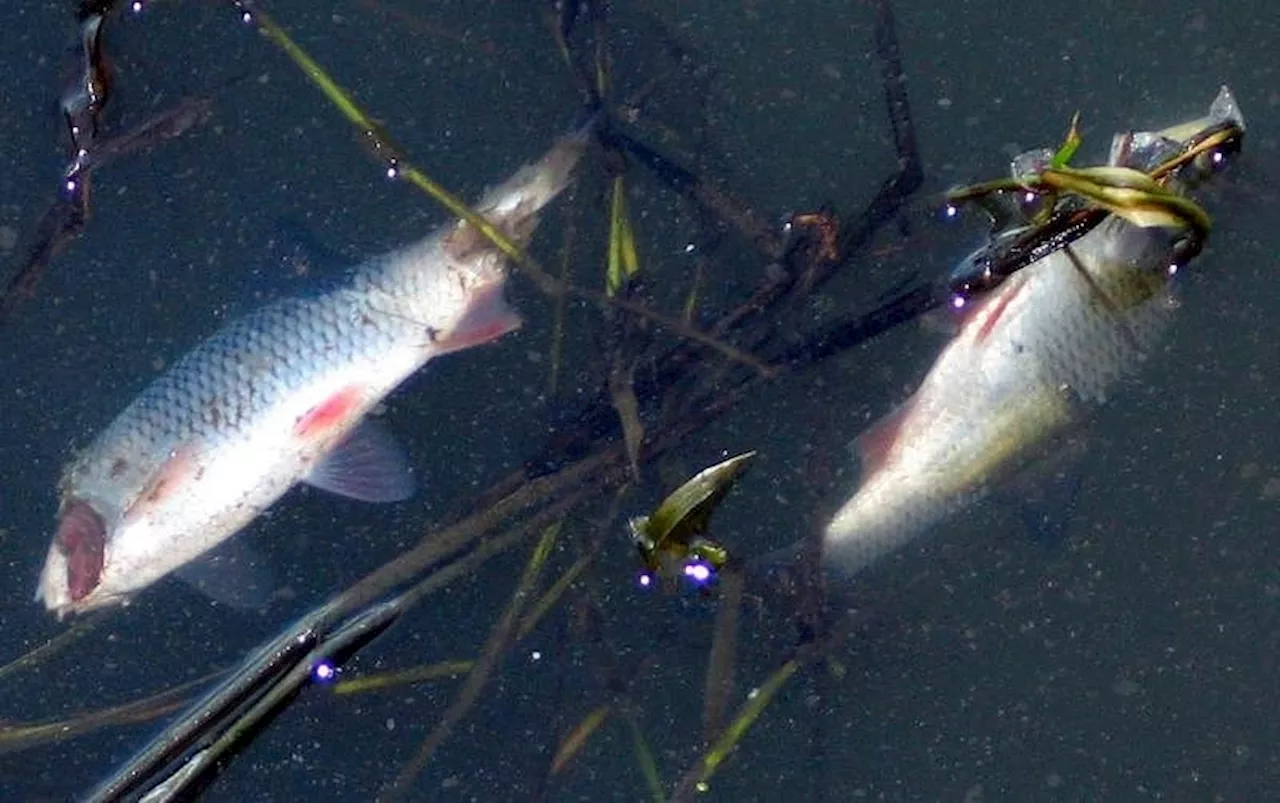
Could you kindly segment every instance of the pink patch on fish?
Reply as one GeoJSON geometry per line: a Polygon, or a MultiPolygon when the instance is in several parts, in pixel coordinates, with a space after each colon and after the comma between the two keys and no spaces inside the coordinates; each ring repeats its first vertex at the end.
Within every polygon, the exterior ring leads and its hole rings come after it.
{"type": "Polygon", "coordinates": [[[123,514],[122,521],[131,522],[166,499],[191,476],[199,476],[196,460],[197,451],[193,445],[187,444],[173,450],[151,477],[137,498],[123,514]]]}
{"type": "Polygon", "coordinates": [[[1008,281],[1007,285],[1000,294],[975,310],[975,315],[982,315],[983,319],[974,338],[975,343],[982,343],[990,335],[1013,300],[1021,291],[1026,284],[1021,277],[1014,277],[1008,281]]]}
{"type": "Polygon", "coordinates": [[[88,504],[78,500],[72,500],[63,508],[54,540],[66,557],[68,591],[72,601],[77,602],[89,595],[99,584],[104,563],[106,534],[104,521],[88,504]]]}
{"type": "Polygon", "coordinates": [[[350,386],[339,391],[304,414],[294,426],[294,433],[297,437],[307,440],[321,437],[345,426],[363,406],[365,398],[362,389],[357,386],[350,386]]]}
{"type": "Polygon", "coordinates": [[[903,426],[911,411],[914,397],[903,404],[896,410],[881,418],[856,438],[855,445],[859,458],[864,481],[868,477],[878,472],[889,461],[889,456],[897,444],[903,426]]]}

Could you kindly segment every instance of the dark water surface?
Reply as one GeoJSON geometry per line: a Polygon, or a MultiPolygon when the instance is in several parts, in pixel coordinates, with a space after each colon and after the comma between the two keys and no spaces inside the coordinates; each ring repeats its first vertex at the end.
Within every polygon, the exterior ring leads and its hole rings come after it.
{"type": "MultiPolygon", "coordinates": [[[[1201,114],[1224,82],[1236,93],[1249,126],[1245,157],[1205,199],[1217,228],[1181,287],[1182,309],[1165,348],[1099,417],[1064,545],[1035,545],[1009,510],[978,508],[859,581],[858,595],[883,613],[834,657],[793,680],[715,779],[706,800],[1262,800],[1280,785],[1280,694],[1273,671],[1280,654],[1280,429],[1273,409],[1280,391],[1277,203],[1280,15],[1271,3],[1117,2],[934,3],[904,0],[895,5],[929,191],[1001,173],[1011,152],[1057,142],[1074,110],[1082,112],[1087,158],[1101,158],[1114,130],[1157,127],[1201,114]]],[[[341,276],[341,264],[297,262],[299,231],[352,262],[424,235],[444,215],[410,187],[386,182],[341,119],[278,52],[215,3],[159,3],[140,17],[111,20],[107,43],[119,77],[107,124],[120,131],[188,94],[216,94],[213,119],[185,137],[101,171],[88,233],[58,258],[36,297],[0,330],[0,660],[16,657],[65,629],[30,600],[52,529],[60,465],[114,416],[153,374],[234,313],[341,276]]],[[[120,703],[228,665],[305,609],[385,561],[540,447],[550,418],[596,387],[586,371],[570,371],[560,397],[546,396],[548,307],[527,284],[512,291],[527,326],[499,344],[438,361],[389,400],[388,418],[408,442],[426,489],[411,504],[373,508],[299,491],[246,533],[293,596],[260,615],[225,610],[171,581],[157,585],[55,659],[0,681],[0,721],[37,722],[120,703]]],[[[768,219],[829,202],[851,209],[867,199],[894,165],[871,40],[873,12],[860,2],[615,2],[619,91],[635,90],[669,58],[655,34],[657,18],[714,74],[704,94],[684,84],[653,102],[676,126],[708,121],[704,166],[768,219]]],[[[271,10],[435,178],[470,198],[535,156],[575,119],[580,103],[532,2],[279,2],[271,10]]],[[[758,463],[717,516],[717,531],[742,554],[760,554],[802,535],[813,505],[834,507],[854,482],[848,442],[916,384],[941,341],[913,325],[810,373],[773,385],[685,446],[626,503],[637,513],[680,477],[728,452],[759,449],[758,463]]],[[[416,800],[527,800],[541,784],[558,734],[607,697],[597,667],[558,613],[518,647],[420,781],[416,800]]],[[[455,696],[456,682],[350,697],[308,692],[207,792],[207,800],[368,800],[400,767],[455,696]]],[[[667,780],[694,761],[713,604],[638,593],[631,553],[619,528],[616,549],[592,570],[620,664],[657,654],[634,690],[638,717],[667,780]]],[[[64,158],[56,104],[73,30],[70,2],[10,5],[0,28],[0,242],[6,261],[52,195],[64,158]]],[[[501,557],[432,600],[359,658],[354,673],[474,656],[506,603],[527,551],[501,557]]],[[[155,726],[143,724],[0,758],[0,799],[59,800],[75,796],[134,751],[155,726]]],[[[811,315],[864,304],[905,276],[939,274],[964,252],[964,238],[930,223],[923,200],[847,277],[825,288],[811,315]]],[[[545,787],[546,800],[646,800],[627,728],[611,721],[564,777],[545,787]]],[[[642,257],[673,277],[692,228],[686,211],[653,181],[637,177],[633,203],[642,257]]],[[[737,677],[749,689],[784,659],[796,633],[783,614],[748,608],[737,677]]],[[[726,294],[755,285],[764,266],[741,244],[728,244],[717,261],[726,294]]],[[[552,262],[565,221],[551,213],[534,250],[552,262]]],[[[590,313],[576,310],[578,358],[590,347],[590,313]]],[[[599,232],[604,211],[584,203],[578,226],[599,232]]],[[[594,277],[603,258],[582,256],[574,272],[594,277]]]]}

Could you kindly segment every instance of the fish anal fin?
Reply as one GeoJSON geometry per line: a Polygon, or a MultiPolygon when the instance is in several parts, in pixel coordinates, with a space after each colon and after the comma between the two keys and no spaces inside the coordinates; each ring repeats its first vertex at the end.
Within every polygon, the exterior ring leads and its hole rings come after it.
{"type": "Polygon", "coordinates": [[[1026,535],[1033,541],[1045,546],[1057,546],[1064,542],[1077,504],[1082,484],[1082,463],[1090,444],[1084,432],[1074,432],[1070,435],[1056,439],[1043,450],[1034,455],[1014,474],[998,482],[993,497],[996,502],[1017,512],[1022,519],[1026,535]]]}
{"type": "Polygon", "coordinates": [[[177,577],[217,603],[239,610],[248,611],[262,610],[269,603],[276,582],[265,558],[258,554],[245,539],[242,533],[217,546],[174,572],[177,577]]]}
{"type": "Polygon", "coordinates": [[[314,487],[355,500],[374,503],[386,503],[403,501],[414,494],[416,486],[405,449],[379,422],[365,418],[303,478],[304,482],[314,487]]]}

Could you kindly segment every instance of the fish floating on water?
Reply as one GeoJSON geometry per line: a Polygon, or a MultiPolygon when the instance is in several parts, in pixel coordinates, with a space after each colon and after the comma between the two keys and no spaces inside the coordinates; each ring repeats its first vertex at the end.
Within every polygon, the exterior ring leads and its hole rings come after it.
{"type": "MultiPolygon", "coordinates": [[[[229,324],[180,359],[136,398],[63,472],[58,524],[35,596],[60,617],[128,601],[134,594],[234,535],[300,481],[365,501],[398,501],[413,493],[413,481],[399,448],[365,416],[382,399],[433,357],[495,340],[519,326],[520,320],[503,299],[507,259],[479,231],[460,220],[411,245],[364,262],[342,286],[316,296],[278,301],[229,324]]],[[[585,132],[560,140],[540,161],[525,167],[485,196],[476,210],[519,245],[530,240],[540,212],[568,183],[588,140],[585,132]]]]}
{"type": "MultiPolygon", "coordinates": [[[[1160,225],[1140,226],[1120,215],[1110,215],[1080,238],[1015,271],[990,292],[967,303],[958,332],[941,353],[916,392],[898,410],[877,423],[857,440],[862,469],[860,485],[826,525],[823,535],[823,563],[848,574],[905,545],[948,516],[984,496],[996,484],[1028,466],[1070,432],[1090,408],[1099,404],[1150,352],[1172,315],[1171,274],[1200,244],[1185,241],[1186,232],[1160,225]]],[[[1227,127],[1242,133],[1243,120],[1231,92],[1223,88],[1207,117],[1160,132],[1117,135],[1109,166],[1147,171],[1197,138],[1227,127]]],[[[1209,153],[1205,163],[1186,167],[1215,169],[1223,153],[1209,153]]]]}

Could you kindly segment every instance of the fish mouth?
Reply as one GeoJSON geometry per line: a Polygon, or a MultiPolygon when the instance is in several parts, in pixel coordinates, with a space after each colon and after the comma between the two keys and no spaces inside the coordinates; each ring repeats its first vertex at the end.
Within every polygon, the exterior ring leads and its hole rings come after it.
{"type": "Polygon", "coordinates": [[[72,499],[63,505],[56,531],[35,597],[43,601],[48,609],[57,612],[60,617],[71,611],[86,607],[82,604],[99,587],[105,562],[106,526],[103,518],[87,501],[72,499]]]}

